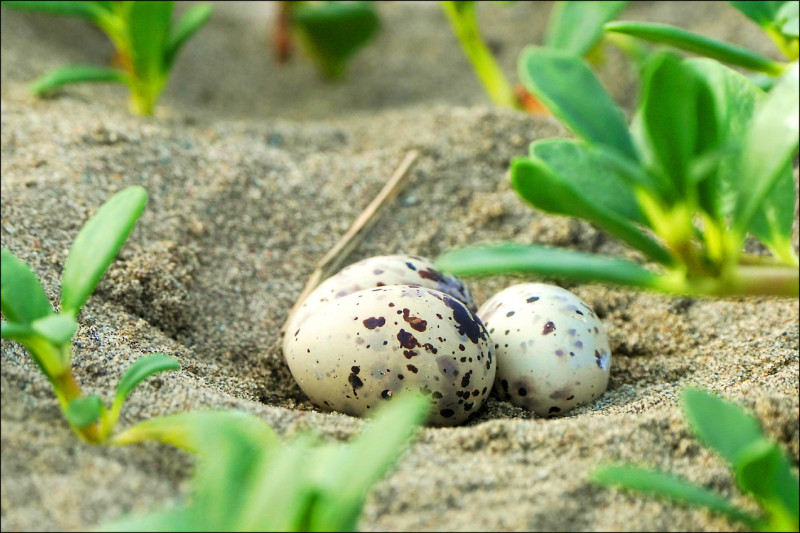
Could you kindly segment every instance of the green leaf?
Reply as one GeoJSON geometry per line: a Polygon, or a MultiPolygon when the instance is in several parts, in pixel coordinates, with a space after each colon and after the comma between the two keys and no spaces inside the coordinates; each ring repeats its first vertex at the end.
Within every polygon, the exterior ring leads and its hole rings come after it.
{"type": "Polygon", "coordinates": [[[678,28],[664,24],[640,22],[616,21],[605,24],[605,30],[609,32],[621,33],[652,42],[669,45],[679,49],[759,72],[763,72],[772,75],[780,75],[784,68],[781,64],[749,49],[716,40],[678,28]]]}
{"type": "Polygon", "coordinates": [[[406,447],[415,429],[427,419],[430,411],[429,399],[417,394],[401,394],[380,410],[361,433],[335,461],[325,460],[326,468],[315,470],[318,475],[315,480],[320,491],[319,502],[311,519],[311,528],[320,531],[329,530],[333,524],[340,530],[354,530],[369,490],[395,463],[406,447]],[[348,483],[342,483],[341,479],[346,479],[348,483]]]}
{"type": "Polygon", "coordinates": [[[158,353],[140,358],[127,369],[121,378],[116,390],[114,403],[122,402],[130,393],[136,387],[143,381],[149,377],[157,373],[169,370],[180,370],[180,365],[177,360],[163,353],[158,353]]]}
{"type": "Polygon", "coordinates": [[[688,504],[702,506],[725,515],[734,520],[743,522],[752,529],[757,528],[758,520],[754,517],[740,510],[727,500],[719,495],[701,487],[693,485],[673,475],[657,471],[648,470],[632,466],[609,466],[599,468],[592,473],[592,479],[597,483],[609,486],[616,486],[629,490],[641,491],[651,494],[676,500],[688,504]]]}
{"type": "Polygon", "coordinates": [[[97,528],[98,531],[131,532],[157,531],[162,532],[181,532],[197,530],[197,525],[192,517],[190,509],[177,509],[179,510],[159,512],[141,515],[125,516],[113,522],[104,524],[97,528]]]}
{"type": "MultiPolygon", "coordinates": [[[[319,464],[317,459],[320,449],[312,447],[313,438],[307,435],[300,435],[277,449],[254,467],[251,485],[242,488],[236,500],[241,503],[239,510],[227,519],[235,523],[235,529],[241,531],[313,531],[308,524],[310,515],[318,504],[317,493],[311,483],[312,472],[315,467],[330,468],[331,464],[319,464]],[[270,502],[266,507],[263,502],[270,502]]],[[[233,479],[234,488],[238,485],[237,480],[233,479]]],[[[331,526],[331,531],[337,530],[331,526]]]]}
{"type": "MultiPolygon", "coordinates": [[[[257,484],[270,481],[263,478],[265,467],[284,454],[276,435],[270,426],[257,417],[238,411],[209,411],[184,413],[151,419],[135,425],[112,440],[117,445],[154,440],[176,446],[199,456],[193,482],[193,496],[184,516],[189,523],[186,529],[214,531],[223,530],[236,530],[246,514],[246,505],[257,484]]],[[[261,500],[256,503],[264,515],[271,510],[272,502],[261,500]]],[[[290,477],[271,481],[284,484],[285,490],[290,490],[294,481],[290,477]]],[[[276,530],[267,524],[259,524],[259,529],[276,530]]],[[[166,515],[168,523],[177,518],[166,515]]]]}
{"type": "Polygon", "coordinates": [[[774,254],[785,262],[791,264],[796,264],[797,261],[792,244],[792,230],[795,208],[795,189],[791,161],[779,174],[776,184],[752,219],[749,231],[765,244],[774,254]]]}
{"type": "Polygon", "coordinates": [[[208,20],[213,10],[212,6],[208,4],[199,4],[193,6],[186,11],[180,19],[175,27],[170,31],[164,52],[164,70],[169,71],[180,49],[208,20]]]}
{"type": "Polygon", "coordinates": [[[104,409],[104,405],[99,397],[95,395],[91,395],[87,397],[80,397],[71,401],[64,413],[65,417],[70,424],[81,429],[97,421],[100,417],[104,409]]]}
{"type": "Polygon", "coordinates": [[[736,466],[737,480],[743,490],[752,494],[767,511],[774,531],[797,531],[800,518],[800,494],[798,490],[798,478],[792,474],[790,463],[785,455],[775,443],[763,439],[746,448],[740,455],[736,466]]]}
{"type": "Polygon", "coordinates": [[[531,273],[588,282],[605,282],[651,289],[658,288],[661,282],[659,276],[636,264],[622,259],[536,245],[524,245],[508,243],[501,245],[468,247],[443,253],[436,260],[437,267],[443,271],[458,275],[485,275],[515,273],[531,273]]]}
{"type": "Polygon", "coordinates": [[[685,65],[693,70],[695,74],[704,79],[713,96],[720,145],[731,147],[717,163],[718,186],[715,191],[713,187],[701,188],[699,193],[708,197],[700,199],[707,205],[714,205],[719,217],[733,214],[740,181],[745,177],[740,174],[739,162],[742,140],[747,133],[757,104],[765,97],[766,93],[741,74],[711,59],[703,58],[695,58],[683,61],[685,65]]]}
{"type": "Polygon", "coordinates": [[[800,34],[800,4],[796,1],[787,1],[781,8],[776,15],[776,19],[779,29],[783,35],[796,39],[797,39],[800,34]]]}
{"type": "Polygon", "coordinates": [[[3,321],[0,324],[0,336],[1,338],[14,340],[21,343],[29,339],[33,335],[35,334],[31,326],[27,324],[22,324],[14,322],[9,322],[3,321]]]}
{"type": "Polygon", "coordinates": [[[513,158],[511,169],[512,186],[518,195],[542,211],[582,218],[595,224],[599,227],[663,264],[673,263],[673,257],[658,243],[650,238],[621,215],[594,201],[590,190],[581,190],[569,181],[569,177],[560,175],[543,160],[536,158],[513,158]]]}
{"type": "Polygon", "coordinates": [[[692,198],[695,186],[691,177],[691,166],[696,156],[715,147],[718,139],[717,125],[712,96],[704,81],[679,59],[671,54],[661,54],[654,57],[647,66],[643,82],[643,94],[640,106],[642,124],[648,145],[651,149],[657,165],[669,179],[681,198],[692,198]]]}
{"type": "Polygon", "coordinates": [[[56,69],[36,79],[31,85],[30,89],[33,94],[40,95],[68,84],[87,82],[113,82],[128,83],[128,77],[126,73],[117,70],[105,68],[82,65],[75,65],[56,69]]]}
{"type": "Polygon", "coordinates": [[[71,339],[77,330],[78,325],[74,317],[66,314],[54,314],[36,320],[32,324],[33,331],[53,344],[57,346],[69,344],[71,339]]]}
{"type": "Polygon", "coordinates": [[[105,271],[114,259],[132,230],[136,222],[144,210],[147,200],[147,193],[142,186],[132,186],[116,194],[101,206],[96,213],[82,228],[74,241],[66,260],[62,276],[62,312],[68,312],[76,315],[93,291],[105,271]]]}
{"type": "Polygon", "coordinates": [[[100,2],[78,1],[27,1],[19,1],[3,0],[1,4],[5,7],[9,7],[22,10],[28,10],[44,12],[54,15],[60,15],[75,16],[95,20],[104,14],[102,6],[96,5],[100,2]]]}
{"type": "Polygon", "coordinates": [[[157,85],[163,78],[163,74],[169,70],[165,68],[164,61],[170,26],[170,22],[174,1],[136,1],[131,3],[130,9],[128,13],[128,37],[130,41],[132,57],[136,73],[146,84],[157,85]]]}
{"type": "Polygon", "coordinates": [[[730,1],[729,3],[734,7],[763,28],[770,26],[774,21],[781,6],[785,3],[790,3],[792,2],[760,0],[749,1],[730,1]]]}
{"type": "Polygon", "coordinates": [[[563,123],[576,135],[590,142],[605,145],[617,150],[632,160],[638,160],[623,114],[603,88],[591,70],[581,59],[566,51],[529,46],[520,54],[518,68],[519,76],[526,89],[533,94],[563,123]]]}
{"type": "Polygon", "coordinates": [[[735,404],[728,402],[700,389],[686,388],[682,395],[683,406],[686,417],[698,439],[706,445],[716,451],[732,464],[736,465],[740,454],[748,447],[764,438],[760,425],[756,419],[735,404]]]}
{"type": "Polygon", "coordinates": [[[292,9],[292,21],[302,42],[311,56],[329,77],[338,77],[343,75],[347,63],[355,53],[374,37],[379,27],[379,20],[374,6],[371,2],[358,1],[354,2],[324,2],[317,4],[303,3],[292,9]]]}
{"type": "Polygon", "coordinates": [[[601,39],[603,32],[603,25],[617,16],[629,3],[628,1],[560,1],[554,3],[548,23],[544,41],[547,47],[565,50],[582,57],[586,55],[601,39]]]}
{"type": "Polygon", "coordinates": [[[2,313],[9,321],[24,324],[29,324],[40,318],[53,314],[53,310],[45,293],[36,276],[29,266],[3,247],[0,253],[0,301],[2,313]]]}
{"type": "Polygon", "coordinates": [[[800,114],[800,85],[798,77],[798,66],[795,62],[789,71],[773,89],[756,111],[746,136],[744,148],[741,154],[740,173],[747,178],[740,181],[734,216],[734,228],[742,235],[751,225],[752,220],[776,184],[785,168],[797,153],[799,133],[798,115],[800,114]]]}
{"type": "Polygon", "coordinates": [[[646,222],[629,181],[618,172],[615,161],[604,155],[610,150],[601,147],[595,147],[584,142],[559,139],[548,139],[531,143],[529,153],[532,158],[540,160],[572,187],[577,192],[587,191],[583,195],[590,203],[609,211],[614,212],[631,221],[642,224],[646,222]]]}
{"type": "Polygon", "coordinates": [[[191,453],[206,457],[213,458],[219,443],[208,439],[209,428],[224,428],[224,431],[240,434],[241,438],[253,443],[253,447],[261,447],[268,449],[278,444],[278,439],[271,427],[257,417],[238,411],[198,411],[164,416],[144,421],[129,428],[112,439],[114,445],[124,445],[149,441],[156,441],[172,445],[191,453]]]}

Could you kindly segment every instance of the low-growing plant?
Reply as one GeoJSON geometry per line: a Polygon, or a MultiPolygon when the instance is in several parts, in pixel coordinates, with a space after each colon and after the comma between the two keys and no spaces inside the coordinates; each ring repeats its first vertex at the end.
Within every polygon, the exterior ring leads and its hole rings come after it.
{"type": "Polygon", "coordinates": [[[181,48],[187,41],[208,19],[212,10],[211,5],[199,4],[188,9],[175,26],[171,24],[174,1],[7,1],[3,0],[2,5],[18,9],[41,11],[47,13],[82,17],[94,23],[109,37],[116,49],[118,68],[113,68],[79,65],[60,68],[46,74],[34,81],[31,87],[33,94],[41,95],[68,84],[83,82],[117,82],[126,84],[130,91],[129,107],[132,112],[139,115],[152,115],[156,102],[167,83],[170,71],[181,48]]]}
{"type": "Polygon", "coordinates": [[[730,464],[739,487],[757,501],[763,510],[762,515],[757,516],[737,507],[726,498],[705,488],[691,484],[671,474],[628,465],[605,466],[594,471],[591,478],[599,484],[644,492],[709,509],[725,515],[734,521],[741,522],[751,529],[762,531],[798,531],[800,514],[797,476],[792,473],[791,462],[779,446],[764,435],[757,420],[740,407],[701,390],[689,388],[683,392],[682,399],[685,416],[693,432],[702,443],[714,450],[730,464]]]}
{"type": "Polygon", "coordinates": [[[379,411],[359,436],[348,443],[322,442],[315,436],[303,433],[286,442],[280,442],[272,428],[257,417],[236,411],[184,413],[148,420],[130,428],[116,437],[113,442],[121,445],[153,440],[173,445],[197,455],[198,462],[193,479],[190,499],[183,507],[147,516],[125,518],[103,529],[122,531],[354,531],[370,488],[391,468],[405,448],[416,427],[424,421],[430,410],[430,401],[419,395],[400,395],[379,411]]]}
{"type": "Polygon", "coordinates": [[[97,213],[81,228],[70,250],[64,266],[61,285],[61,307],[58,313],[54,311],[42,287],[30,267],[5,248],[1,252],[0,300],[4,317],[1,329],[3,339],[11,339],[23,345],[51,383],[65,417],[73,431],[81,438],[92,443],[104,443],[116,425],[124,402],[132,390],[144,380],[155,373],[180,368],[176,360],[164,354],[154,354],[140,358],[127,369],[120,379],[111,406],[108,410],[97,395],[84,396],[71,371],[71,340],[78,328],[77,316],[102,276],[121,248],[145,208],[147,197],[146,191],[141,186],[134,186],[117,193],[98,209],[97,213]]]}
{"type": "Polygon", "coordinates": [[[761,27],[787,59],[788,63],[774,61],[750,49],[713,39],[666,24],[644,22],[622,21],[607,22],[604,27],[606,32],[627,35],[657,44],[663,44],[765,74],[774,77],[782,75],[798,57],[798,1],[733,1],[729,3],[761,27]]]}
{"type": "Polygon", "coordinates": [[[333,79],[342,77],[351,58],[375,36],[380,26],[378,15],[373,2],[361,1],[344,2],[332,1],[281,1],[279,9],[275,40],[279,60],[283,61],[288,60],[292,42],[296,41],[309,58],[313,61],[324,75],[333,79]]]}
{"type": "Polygon", "coordinates": [[[623,115],[586,64],[573,54],[551,49],[530,47],[521,54],[518,72],[525,85],[579,140],[549,139],[532,142],[528,156],[515,158],[511,165],[511,182],[518,195],[541,211],[585,219],[643,253],[659,266],[645,267],[631,261],[536,245],[513,244],[465,248],[445,253],[436,261],[442,270],[461,275],[524,272],[589,281],[601,281],[674,293],[721,296],[760,295],[798,296],[798,260],[792,242],[795,196],[792,163],[798,147],[798,70],[796,62],[768,94],[741,75],[711,58],[681,59],[667,52],[654,55],[646,65],[639,109],[629,130],[623,115]],[[742,251],[749,234],[757,238],[774,254],[770,258],[742,251]]]}
{"type": "MultiPolygon", "coordinates": [[[[547,112],[523,87],[514,85],[508,80],[481,36],[477,15],[478,1],[439,1],[441,6],[449,21],[451,26],[486,93],[496,106],[538,112],[547,112]]],[[[603,36],[603,24],[616,17],[629,2],[625,1],[563,1],[554,3],[550,16],[545,37],[545,46],[570,52],[584,57],[595,49],[603,36]]],[[[516,2],[491,2],[497,4],[512,4],[516,2]]]]}

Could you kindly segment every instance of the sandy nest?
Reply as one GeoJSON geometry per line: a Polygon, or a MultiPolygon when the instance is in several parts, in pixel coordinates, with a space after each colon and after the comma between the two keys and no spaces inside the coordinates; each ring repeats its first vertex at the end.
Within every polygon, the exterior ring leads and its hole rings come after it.
{"type": "MultiPolygon", "coordinates": [[[[2,10],[2,245],[33,266],[53,302],[58,300],[60,275],[69,246],[82,223],[113,193],[135,183],[147,187],[150,202],[134,233],[82,313],[74,348],[74,373],[86,392],[110,399],[122,370],[143,354],[160,350],[180,359],[182,370],[152,378],[130,396],[120,427],[151,417],[207,407],[236,408],[258,415],[285,437],[310,427],[329,438],[345,439],[361,428],[362,420],[317,411],[295,384],[281,356],[279,329],[315,264],[373,198],[409,149],[421,152],[404,188],[346,262],[378,254],[407,253],[432,257],[453,246],[510,239],[639,258],[619,242],[582,222],[545,215],[525,207],[510,189],[505,175],[510,158],[524,153],[530,140],[566,134],[554,119],[490,108],[436,5],[381,4],[383,27],[377,42],[356,58],[345,82],[329,85],[301,57],[282,69],[272,62],[266,40],[270,5],[219,5],[209,24],[183,52],[154,119],[138,119],[126,113],[124,88],[99,85],[74,86],[39,101],[26,92],[26,83],[51,68],[73,62],[106,63],[112,53],[108,41],[81,21],[2,10]]],[[[587,476],[600,463],[626,461],[666,469],[753,508],[737,488],[724,462],[697,443],[681,416],[677,399],[682,388],[693,383],[746,405],[798,463],[798,300],[769,298],[719,299],[669,297],[595,285],[560,283],[593,306],[608,328],[613,355],[609,390],[601,399],[562,418],[540,419],[492,397],[464,427],[425,429],[391,474],[375,487],[360,522],[362,530],[731,530],[737,526],[708,513],[595,486],[587,476]]],[[[128,512],[146,512],[186,496],[192,458],[167,446],[93,447],[77,440],[65,424],[48,383],[19,344],[2,341],[2,530],[89,529],[128,512]]],[[[642,3],[628,7],[626,18],[667,22],[774,54],[770,44],[755,26],[722,3],[642,3]]],[[[541,41],[549,3],[520,3],[509,7],[487,6],[481,12],[485,33],[505,69],[513,75],[516,55],[524,44],[541,41]]],[[[630,113],[637,93],[628,61],[611,51],[599,70],[602,81],[630,113]]],[[[468,280],[478,304],[522,277],[468,280]]]]}

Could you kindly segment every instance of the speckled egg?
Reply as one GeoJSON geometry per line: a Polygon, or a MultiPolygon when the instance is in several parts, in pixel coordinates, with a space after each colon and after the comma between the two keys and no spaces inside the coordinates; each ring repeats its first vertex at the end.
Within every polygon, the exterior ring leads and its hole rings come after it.
{"type": "Polygon", "coordinates": [[[556,286],[539,283],[526,283],[512,286],[496,294],[482,305],[478,313],[493,338],[498,368],[494,385],[500,397],[541,416],[562,415],[581,404],[593,401],[605,392],[608,383],[611,358],[610,346],[602,323],[590,306],[569,291],[556,286]]]}
{"type": "Polygon", "coordinates": [[[418,390],[431,397],[433,406],[430,423],[434,425],[455,425],[464,421],[480,407],[492,389],[496,367],[491,341],[483,324],[462,302],[438,290],[415,286],[394,285],[359,291],[334,300],[306,318],[296,331],[287,334],[285,357],[292,373],[301,388],[318,407],[358,416],[365,415],[403,390],[418,390]]]}
{"type": "Polygon", "coordinates": [[[371,257],[352,264],[325,280],[306,298],[301,306],[288,321],[285,330],[288,334],[284,340],[284,351],[291,335],[307,317],[316,312],[321,307],[332,301],[358,291],[370,288],[394,285],[416,285],[441,291],[465,303],[472,312],[476,310],[471,295],[462,281],[452,276],[439,272],[430,259],[408,255],[385,255],[371,257]]]}

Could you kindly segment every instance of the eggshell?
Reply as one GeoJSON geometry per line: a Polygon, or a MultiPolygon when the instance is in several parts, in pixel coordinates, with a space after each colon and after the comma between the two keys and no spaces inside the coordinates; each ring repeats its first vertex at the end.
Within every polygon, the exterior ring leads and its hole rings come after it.
{"type": "Polygon", "coordinates": [[[526,283],[512,286],[496,294],[482,305],[478,312],[493,339],[498,368],[495,379],[495,387],[500,397],[541,416],[563,415],[578,405],[593,401],[605,392],[609,379],[611,352],[604,326],[590,306],[569,291],[556,286],[539,283],[526,283]]]}
{"type": "Polygon", "coordinates": [[[462,281],[452,276],[439,272],[430,259],[415,256],[398,254],[394,255],[374,256],[349,265],[324,281],[306,298],[300,308],[289,318],[285,330],[287,334],[284,340],[284,352],[292,334],[307,317],[318,311],[321,306],[352,293],[365,289],[393,285],[416,285],[439,290],[463,302],[474,314],[475,308],[471,295],[462,281]]]}
{"type": "Polygon", "coordinates": [[[491,341],[481,321],[460,301],[440,291],[416,286],[394,285],[359,291],[333,301],[305,319],[298,329],[289,334],[285,356],[290,369],[301,388],[318,407],[358,416],[365,415],[402,391],[417,390],[430,395],[433,402],[431,425],[455,425],[464,421],[478,409],[491,391],[496,369],[491,341]]]}

